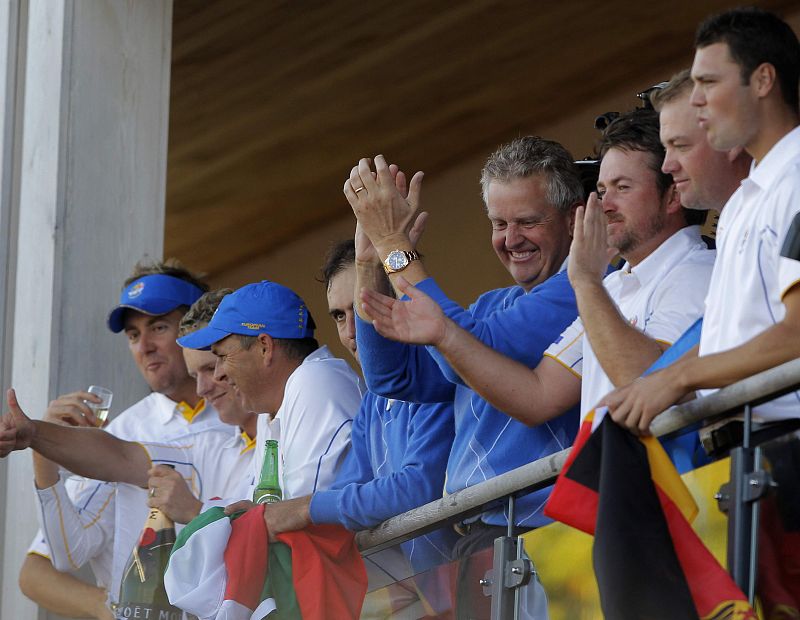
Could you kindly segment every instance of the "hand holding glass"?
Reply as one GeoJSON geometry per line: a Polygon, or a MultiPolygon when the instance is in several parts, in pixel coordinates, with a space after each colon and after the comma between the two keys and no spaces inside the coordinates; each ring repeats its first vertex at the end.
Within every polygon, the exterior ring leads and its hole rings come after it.
{"type": "Polygon", "coordinates": [[[86,390],[102,400],[98,403],[88,401],[84,401],[94,414],[97,420],[97,426],[101,427],[106,421],[112,400],[113,395],[112,391],[104,387],[92,385],[86,390]]]}

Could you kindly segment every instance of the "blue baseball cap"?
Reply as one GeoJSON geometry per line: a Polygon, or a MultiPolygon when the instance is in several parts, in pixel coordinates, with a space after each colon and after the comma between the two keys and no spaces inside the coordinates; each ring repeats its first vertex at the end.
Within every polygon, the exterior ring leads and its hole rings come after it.
{"type": "Polygon", "coordinates": [[[141,277],[130,284],[121,293],[119,305],[114,308],[109,315],[107,323],[112,332],[117,333],[124,329],[124,315],[127,309],[153,316],[166,314],[181,306],[190,306],[204,293],[199,287],[185,280],[164,274],[153,274],[141,277]]]}
{"type": "Polygon", "coordinates": [[[252,336],[265,333],[274,338],[289,339],[300,339],[314,337],[315,324],[303,300],[290,289],[274,282],[265,280],[258,283],[249,284],[224,297],[207,326],[177,339],[178,344],[186,349],[207,350],[215,343],[232,334],[252,336]]]}

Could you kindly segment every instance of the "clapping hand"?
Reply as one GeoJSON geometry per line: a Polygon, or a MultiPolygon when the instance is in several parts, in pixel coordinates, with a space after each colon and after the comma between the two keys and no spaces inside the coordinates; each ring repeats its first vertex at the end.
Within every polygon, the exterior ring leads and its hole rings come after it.
{"type": "Polygon", "coordinates": [[[361,291],[362,308],[372,321],[375,328],[382,336],[394,340],[409,343],[435,346],[443,341],[448,326],[446,318],[438,304],[427,295],[407,282],[403,277],[399,275],[396,284],[401,293],[409,296],[409,301],[403,301],[366,289],[361,291]]]}

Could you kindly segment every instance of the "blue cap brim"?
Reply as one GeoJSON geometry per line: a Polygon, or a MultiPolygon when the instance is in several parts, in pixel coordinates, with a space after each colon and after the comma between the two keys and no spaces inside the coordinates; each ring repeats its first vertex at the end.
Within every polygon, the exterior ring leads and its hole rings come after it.
{"type": "Polygon", "coordinates": [[[232,334],[226,331],[207,326],[177,339],[177,343],[184,348],[198,350],[209,350],[213,344],[232,334]]]}
{"type": "Polygon", "coordinates": [[[191,282],[165,274],[150,274],[141,277],[127,285],[120,294],[119,304],[110,312],[107,322],[109,328],[114,334],[124,330],[124,320],[126,310],[131,310],[151,316],[158,316],[166,314],[183,306],[189,307],[203,294],[203,290],[191,282]]]}
{"type": "Polygon", "coordinates": [[[158,316],[166,314],[179,307],[181,304],[172,300],[147,300],[147,310],[135,304],[122,304],[113,309],[109,315],[107,322],[109,328],[112,332],[117,333],[121,332],[124,328],[124,320],[126,311],[130,310],[151,316],[158,316]]]}

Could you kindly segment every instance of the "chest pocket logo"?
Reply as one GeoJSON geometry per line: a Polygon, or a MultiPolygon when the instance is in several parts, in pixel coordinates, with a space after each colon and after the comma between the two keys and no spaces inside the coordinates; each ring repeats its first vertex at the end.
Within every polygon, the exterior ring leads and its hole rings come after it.
{"type": "Polygon", "coordinates": [[[746,230],[740,239],[739,244],[737,250],[737,254],[742,254],[745,250],[746,245],[749,238],[750,230],[746,230]]]}

